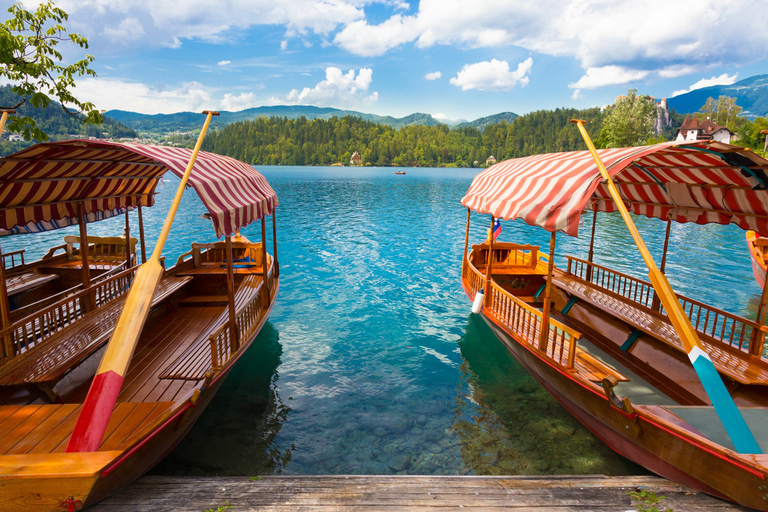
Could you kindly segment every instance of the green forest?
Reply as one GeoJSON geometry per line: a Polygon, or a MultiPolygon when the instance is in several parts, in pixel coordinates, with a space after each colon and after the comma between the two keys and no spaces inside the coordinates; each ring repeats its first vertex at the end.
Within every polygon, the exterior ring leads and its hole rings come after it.
{"type": "Polygon", "coordinates": [[[513,121],[488,125],[483,131],[470,127],[451,129],[446,125],[430,126],[409,126],[396,129],[349,116],[325,120],[317,119],[273,117],[233,123],[208,134],[203,144],[204,150],[227,155],[254,165],[331,165],[335,163],[348,164],[355,150],[362,156],[363,165],[392,166],[418,166],[429,167],[452,166],[462,167],[485,166],[486,159],[492,155],[499,160],[539,153],[583,149],[583,143],[577,130],[571,125],[570,120],[575,117],[587,120],[587,127],[593,138],[601,133],[603,115],[598,107],[585,110],[567,109],[534,112],[517,118],[513,121]]]}
{"type": "MultiPolygon", "coordinates": [[[[30,101],[26,101],[15,108],[19,115],[27,115],[34,118],[39,127],[48,134],[50,140],[60,140],[74,137],[81,138],[95,137],[100,138],[110,137],[115,138],[135,138],[139,135],[132,129],[110,118],[104,117],[103,123],[99,125],[91,125],[85,124],[79,119],[66,114],[59,104],[54,102],[46,108],[36,108],[31,105],[30,101]]],[[[24,99],[13,92],[10,85],[0,86],[0,105],[7,108],[15,106],[24,99]]],[[[6,137],[0,144],[0,154],[7,154],[17,151],[38,141],[9,142],[6,137]]]]}

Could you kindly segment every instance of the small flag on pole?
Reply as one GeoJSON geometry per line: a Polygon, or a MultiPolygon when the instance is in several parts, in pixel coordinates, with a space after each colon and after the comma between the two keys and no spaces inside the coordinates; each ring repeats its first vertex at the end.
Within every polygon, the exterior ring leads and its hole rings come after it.
{"type": "Polygon", "coordinates": [[[501,222],[500,224],[500,219],[496,219],[495,222],[493,234],[493,240],[495,241],[501,233],[502,231],[501,222]]]}

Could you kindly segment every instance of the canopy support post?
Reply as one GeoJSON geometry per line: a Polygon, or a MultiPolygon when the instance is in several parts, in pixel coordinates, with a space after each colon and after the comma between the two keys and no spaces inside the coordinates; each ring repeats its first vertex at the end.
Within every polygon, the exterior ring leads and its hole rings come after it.
{"type": "Polygon", "coordinates": [[[484,307],[488,307],[490,304],[490,288],[492,272],[493,250],[493,241],[494,243],[493,231],[495,220],[493,214],[491,216],[490,228],[488,232],[489,247],[487,259],[486,280],[484,294],[484,307]]]}
{"type": "MultiPolygon", "coordinates": [[[[81,270],[83,289],[86,290],[90,288],[89,259],[88,257],[89,245],[87,235],[87,226],[85,220],[85,210],[84,205],[81,201],[78,205],[78,219],[80,234],[80,244],[81,270]]],[[[96,308],[95,297],[89,292],[85,297],[82,306],[84,306],[86,311],[91,311],[96,308]]]]}
{"type": "Polygon", "coordinates": [[[266,249],[266,224],[263,216],[261,220],[262,254],[263,284],[262,293],[262,303],[263,307],[267,307],[269,304],[271,293],[268,282],[268,261],[266,249]]]}
{"type": "MultiPolygon", "coordinates": [[[[750,342],[750,354],[758,357],[762,356],[765,338],[765,332],[761,329],[753,329],[750,342]]],[[[760,326],[765,326],[766,312],[766,304],[768,304],[768,278],[767,278],[763,288],[757,314],[756,321],[760,326]]]]}
{"type": "Polygon", "coordinates": [[[279,272],[279,263],[277,255],[277,242],[276,219],[276,209],[273,209],[272,216],[273,241],[273,254],[275,269],[275,277],[279,278],[280,273],[279,272]]]}
{"type": "MultiPolygon", "coordinates": [[[[5,279],[5,261],[2,255],[2,250],[0,250],[0,318],[1,326],[3,330],[11,325],[10,318],[10,314],[9,301],[5,279]]],[[[10,336],[5,336],[3,340],[5,353],[5,357],[8,358],[15,356],[15,352],[13,349],[10,336]]],[[[17,112],[12,109],[3,109],[0,118],[0,135],[2,134],[9,114],[14,114],[17,112]]]]}
{"type": "Polygon", "coordinates": [[[226,238],[226,251],[227,281],[228,309],[229,319],[230,341],[232,353],[239,349],[239,334],[236,323],[234,289],[233,253],[232,248],[232,237],[228,235],[226,238]]]}
{"type": "Polygon", "coordinates": [[[126,269],[131,268],[132,266],[131,241],[130,230],[129,215],[129,211],[126,207],[125,216],[125,225],[126,247],[126,269]]]}
{"type": "MultiPolygon", "coordinates": [[[[11,325],[10,316],[9,299],[7,289],[5,271],[5,260],[2,254],[2,250],[0,250],[0,329],[4,330],[11,325]]],[[[3,337],[3,344],[5,355],[4,359],[8,359],[14,357],[16,354],[9,334],[3,337]]],[[[3,112],[4,117],[7,112],[3,112]]]]}
{"type": "Polygon", "coordinates": [[[462,278],[466,278],[467,272],[467,265],[468,243],[469,232],[470,224],[470,220],[471,210],[468,206],[467,211],[467,217],[465,237],[464,254],[462,262],[462,275],[461,273],[462,278]]]}
{"type": "Polygon", "coordinates": [[[696,332],[665,275],[660,272],[633,221],[615,183],[605,167],[584,126],[585,121],[575,119],[571,121],[576,124],[586,144],[616,206],[622,217],[649,271],[648,277],[680,339],[685,350],[713,406],[734,446],[739,453],[761,454],[762,452],[744,418],[734,402],[715,366],[708,355],[696,332]]]}
{"type": "Polygon", "coordinates": [[[142,255],[142,264],[146,262],[146,252],[144,231],[142,210],[141,203],[138,206],[138,219],[139,225],[140,243],[142,255]]]}
{"type": "Polygon", "coordinates": [[[541,327],[538,343],[538,349],[543,352],[547,351],[549,329],[551,310],[551,294],[552,278],[554,263],[554,255],[556,243],[556,232],[551,232],[547,279],[544,294],[541,327]]]}
{"type": "MultiPolygon", "coordinates": [[[[667,223],[662,258],[659,269],[662,274],[666,273],[665,272],[665,268],[668,250],[669,239],[670,235],[671,227],[671,219],[669,219],[667,223]]],[[[651,306],[654,311],[661,311],[661,302],[656,293],[654,293],[654,297],[651,306]]]]}
{"type": "Polygon", "coordinates": [[[588,256],[588,262],[589,264],[587,269],[586,278],[587,281],[591,281],[592,270],[592,266],[594,254],[594,246],[596,226],[597,215],[598,211],[596,201],[594,205],[593,221],[591,229],[591,236],[589,249],[588,256]]]}

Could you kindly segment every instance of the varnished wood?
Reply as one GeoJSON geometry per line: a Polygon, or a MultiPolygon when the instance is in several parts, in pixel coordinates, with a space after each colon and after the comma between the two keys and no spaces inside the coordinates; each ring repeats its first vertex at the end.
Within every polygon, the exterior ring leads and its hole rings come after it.
{"type": "Polygon", "coordinates": [[[276,216],[276,210],[273,210],[272,217],[273,242],[273,256],[275,263],[275,277],[279,277],[279,263],[277,251],[277,239],[276,216]]]}
{"type": "Polygon", "coordinates": [[[132,257],[131,242],[130,231],[129,212],[126,207],[125,216],[125,236],[126,258],[126,266],[131,268],[132,264],[132,257]]]}
{"type": "Polygon", "coordinates": [[[554,266],[554,255],[556,244],[556,232],[552,232],[550,238],[550,247],[547,271],[547,280],[544,292],[544,303],[542,315],[542,326],[539,342],[539,350],[545,350],[547,342],[547,338],[546,334],[549,330],[549,326],[551,306],[551,279],[554,266]]]}
{"type": "Polygon", "coordinates": [[[664,497],[660,505],[661,509],[690,512],[747,512],[745,508],[708,496],[694,490],[657,477],[647,476],[609,477],[598,475],[554,476],[481,476],[344,475],[292,476],[268,475],[253,481],[248,477],[145,477],[92,508],[93,512],[196,512],[221,506],[227,501],[235,510],[335,512],[339,510],[382,511],[402,510],[430,512],[465,510],[537,512],[543,511],[614,512],[636,509],[627,493],[640,488],[664,497]]]}
{"type": "Polygon", "coordinates": [[[262,255],[261,260],[263,263],[262,267],[263,273],[263,281],[264,285],[263,292],[263,306],[266,307],[269,301],[270,293],[268,278],[267,274],[268,270],[266,247],[266,229],[265,220],[262,216],[261,223],[261,243],[262,255]]]}
{"type": "Polygon", "coordinates": [[[137,208],[138,208],[138,217],[140,236],[140,244],[142,255],[142,263],[146,263],[146,253],[145,238],[143,220],[142,207],[140,203],[137,208]]]}
{"type": "MultiPolygon", "coordinates": [[[[90,287],[90,279],[88,258],[89,246],[87,242],[87,226],[85,220],[85,215],[84,206],[81,201],[78,205],[78,219],[81,241],[85,240],[85,243],[81,243],[80,250],[80,257],[82,261],[81,269],[82,275],[82,281],[83,289],[86,290],[90,287]]],[[[86,295],[83,301],[83,306],[85,310],[93,310],[95,307],[95,303],[94,298],[90,295],[86,295]]]]}
{"type": "Polygon", "coordinates": [[[493,258],[494,239],[493,235],[494,225],[494,217],[492,213],[490,221],[490,227],[488,231],[488,245],[489,245],[487,266],[485,276],[486,280],[484,294],[484,305],[487,305],[489,301],[489,296],[491,277],[493,258]]]}
{"type": "MultiPolygon", "coordinates": [[[[234,334],[233,340],[236,346],[239,342],[236,328],[235,315],[234,276],[233,270],[232,237],[227,235],[226,240],[226,255],[227,277],[228,316],[230,329],[234,334]]],[[[265,257],[263,261],[267,261],[265,257]]]]}

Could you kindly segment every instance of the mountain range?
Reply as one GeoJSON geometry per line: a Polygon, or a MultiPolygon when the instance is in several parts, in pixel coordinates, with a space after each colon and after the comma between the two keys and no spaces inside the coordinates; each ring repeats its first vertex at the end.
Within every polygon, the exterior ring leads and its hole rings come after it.
{"type": "MultiPolygon", "coordinates": [[[[436,126],[442,122],[456,128],[472,127],[482,130],[488,125],[503,121],[512,122],[519,115],[512,112],[505,112],[468,121],[439,121],[426,113],[416,113],[400,118],[384,116],[334,108],[296,105],[297,106],[262,106],[235,112],[223,111],[212,120],[212,126],[219,127],[235,122],[255,119],[261,116],[295,118],[304,117],[308,119],[328,119],[332,117],[355,116],[365,120],[390,126],[397,129],[405,126],[418,125],[436,126]]],[[[695,90],[669,98],[668,105],[682,115],[696,112],[704,105],[708,97],[717,98],[722,95],[736,97],[736,103],[743,108],[743,115],[751,119],[768,115],[768,75],[757,75],[729,85],[716,85],[695,90]]],[[[150,115],[120,110],[109,110],[105,115],[138,131],[165,134],[176,132],[188,132],[198,130],[204,119],[204,114],[189,112],[150,115]]]]}
{"type": "Polygon", "coordinates": [[[752,120],[758,117],[765,117],[768,112],[768,74],[752,76],[730,85],[716,85],[695,90],[667,99],[668,105],[679,113],[684,114],[697,112],[706,102],[709,97],[717,98],[722,95],[736,98],[736,105],[743,107],[742,115],[752,120]]]}

